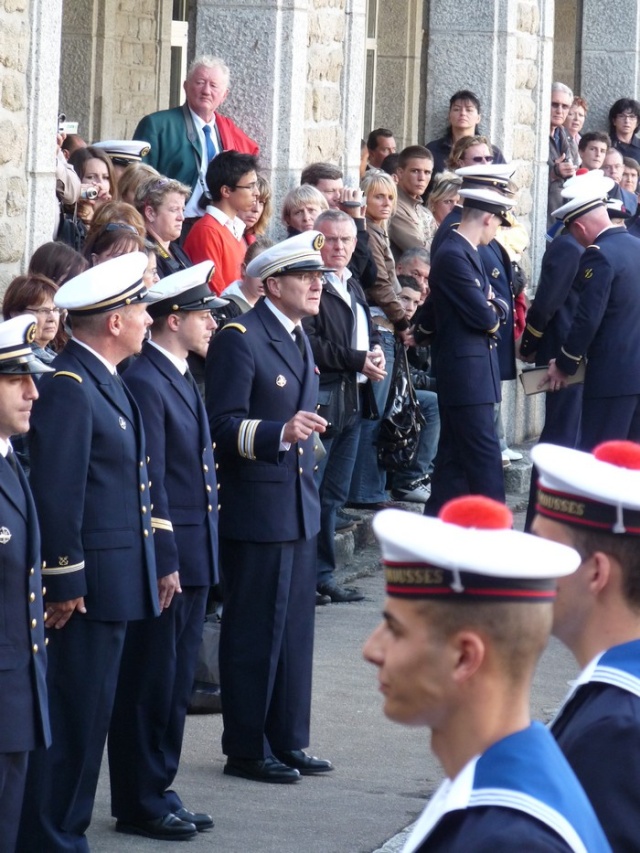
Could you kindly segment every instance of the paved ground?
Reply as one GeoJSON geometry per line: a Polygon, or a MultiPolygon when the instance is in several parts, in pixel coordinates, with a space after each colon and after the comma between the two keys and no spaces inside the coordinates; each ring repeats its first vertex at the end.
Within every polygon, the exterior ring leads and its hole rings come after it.
{"type": "MultiPolygon", "coordinates": [[[[383,581],[374,553],[364,545],[355,547],[361,571],[366,565],[374,574],[357,582],[366,594],[365,602],[347,605],[332,605],[317,609],[312,736],[311,752],[334,761],[335,771],[323,777],[308,777],[293,786],[266,785],[223,776],[220,746],[221,719],[218,715],[188,718],[185,748],[177,786],[186,804],[193,809],[210,811],[215,815],[216,828],[188,842],[190,851],[218,850],[235,853],[370,853],[384,846],[385,853],[402,849],[400,839],[393,837],[414,820],[440,779],[440,770],[429,752],[428,733],[421,729],[407,729],[388,722],[381,713],[381,697],[377,691],[374,670],[361,659],[361,644],[378,621],[383,599],[383,581]]],[[[171,844],[116,834],[109,813],[108,774],[103,770],[89,839],[93,853],[107,853],[171,849],[171,844]]],[[[547,720],[565,693],[567,680],[577,673],[566,651],[553,642],[540,667],[534,691],[534,714],[547,720]]]]}

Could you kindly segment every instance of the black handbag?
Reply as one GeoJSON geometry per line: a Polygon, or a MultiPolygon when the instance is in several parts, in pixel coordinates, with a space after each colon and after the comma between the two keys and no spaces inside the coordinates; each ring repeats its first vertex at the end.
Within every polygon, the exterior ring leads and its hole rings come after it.
{"type": "Polygon", "coordinates": [[[394,371],[383,417],[381,421],[377,441],[377,453],[380,464],[388,471],[400,471],[407,468],[412,462],[417,452],[421,429],[426,424],[415,393],[410,373],[406,347],[400,346],[395,360],[394,371]]]}

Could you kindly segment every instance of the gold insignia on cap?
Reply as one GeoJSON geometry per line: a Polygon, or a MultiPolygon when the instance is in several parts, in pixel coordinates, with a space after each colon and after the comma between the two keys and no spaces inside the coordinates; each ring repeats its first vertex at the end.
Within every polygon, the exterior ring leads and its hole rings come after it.
{"type": "Polygon", "coordinates": [[[286,378],[283,375],[279,374],[276,379],[275,382],[278,387],[282,387],[286,386],[287,382],[286,378]]]}
{"type": "Polygon", "coordinates": [[[25,342],[31,344],[35,341],[36,333],[36,323],[31,323],[33,324],[29,325],[25,331],[25,342]]]}
{"type": "Polygon", "coordinates": [[[593,274],[593,268],[589,268],[584,271],[584,279],[588,279],[592,278],[593,274]]]}
{"type": "Polygon", "coordinates": [[[325,238],[323,234],[319,233],[314,239],[312,243],[313,250],[320,251],[325,243],[325,238]]]}
{"type": "Polygon", "coordinates": [[[143,157],[146,156],[150,151],[151,150],[151,146],[150,145],[146,145],[141,148],[139,157],[143,157]]]}
{"type": "Polygon", "coordinates": [[[209,274],[205,282],[210,288],[211,290],[210,284],[215,274],[216,270],[215,264],[212,264],[212,266],[209,274]]]}

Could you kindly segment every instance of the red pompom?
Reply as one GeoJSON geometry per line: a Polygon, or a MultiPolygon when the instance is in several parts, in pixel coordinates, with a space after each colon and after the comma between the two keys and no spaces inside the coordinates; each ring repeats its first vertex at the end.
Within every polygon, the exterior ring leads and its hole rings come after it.
{"type": "Polygon", "coordinates": [[[513,515],[506,505],[485,496],[470,495],[454,499],[445,504],[440,511],[438,517],[445,522],[467,528],[486,529],[511,529],[513,525],[513,515]]]}
{"type": "Polygon", "coordinates": [[[582,167],[576,170],[575,175],[578,176],[583,175],[588,173],[590,171],[586,168],[582,167]]]}
{"type": "Polygon", "coordinates": [[[629,441],[618,440],[601,443],[594,449],[593,454],[596,459],[616,466],[633,470],[640,470],[640,444],[629,441]]]}

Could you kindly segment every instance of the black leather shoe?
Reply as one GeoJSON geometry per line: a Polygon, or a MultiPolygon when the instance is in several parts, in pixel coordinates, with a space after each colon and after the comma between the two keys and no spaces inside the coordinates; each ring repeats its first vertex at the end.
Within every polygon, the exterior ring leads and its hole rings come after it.
{"type": "Polygon", "coordinates": [[[224,774],[251,780],[270,783],[294,783],[300,780],[301,776],[297,769],[282,763],[272,756],[262,760],[254,760],[229,757],[224,768],[224,774]]]}
{"type": "Polygon", "coordinates": [[[322,606],[327,605],[331,603],[331,598],[327,595],[323,595],[316,591],[316,595],[315,604],[317,606],[322,606]]]}
{"type": "Polygon", "coordinates": [[[122,833],[142,836],[158,840],[169,840],[174,841],[187,840],[194,837],[197,833],[196,827],[193,823],[183,821],[172,812],[162,817],[150,820],[130,821],[116,820],[116,831],[122,833]]]}
{"type": "Polygon", "coordinates": [[[307,755],[303,750],[292,750],[290,751],[282,751],[276,753],[276,757],[285,764],[297,770],[301,775],[312,775],[325,772],[332,771],[334,768],[331,762],[327,760],[320,759],[314,756],[307,755]]]}
{"type": "Polygon", "coordinates": [[[348,517],[346,513],[344,513],[343,516],[336,514],[335,526],[335,533],[346,533],[354,530],[356,526],[356,522],[352,519],[348,517]]]}
{"type": "Polygon", "coordinates": [[[197,831],[200,832],[212,828],[214,824],[213,818],[209,815],[205,813],[194,813],[183,807],[180,808],[173,813],[181,820],[195,825],[197,831]]]}
{"type": "Polygon", "coordinates": [[[320,584],[317,588],[317,592],[323,595],[329,596],[333,603],[343,603],[360,601],[364,599],[364,595],[354,588],[350,587],[341,587],[335,582],[320,584]]]}

